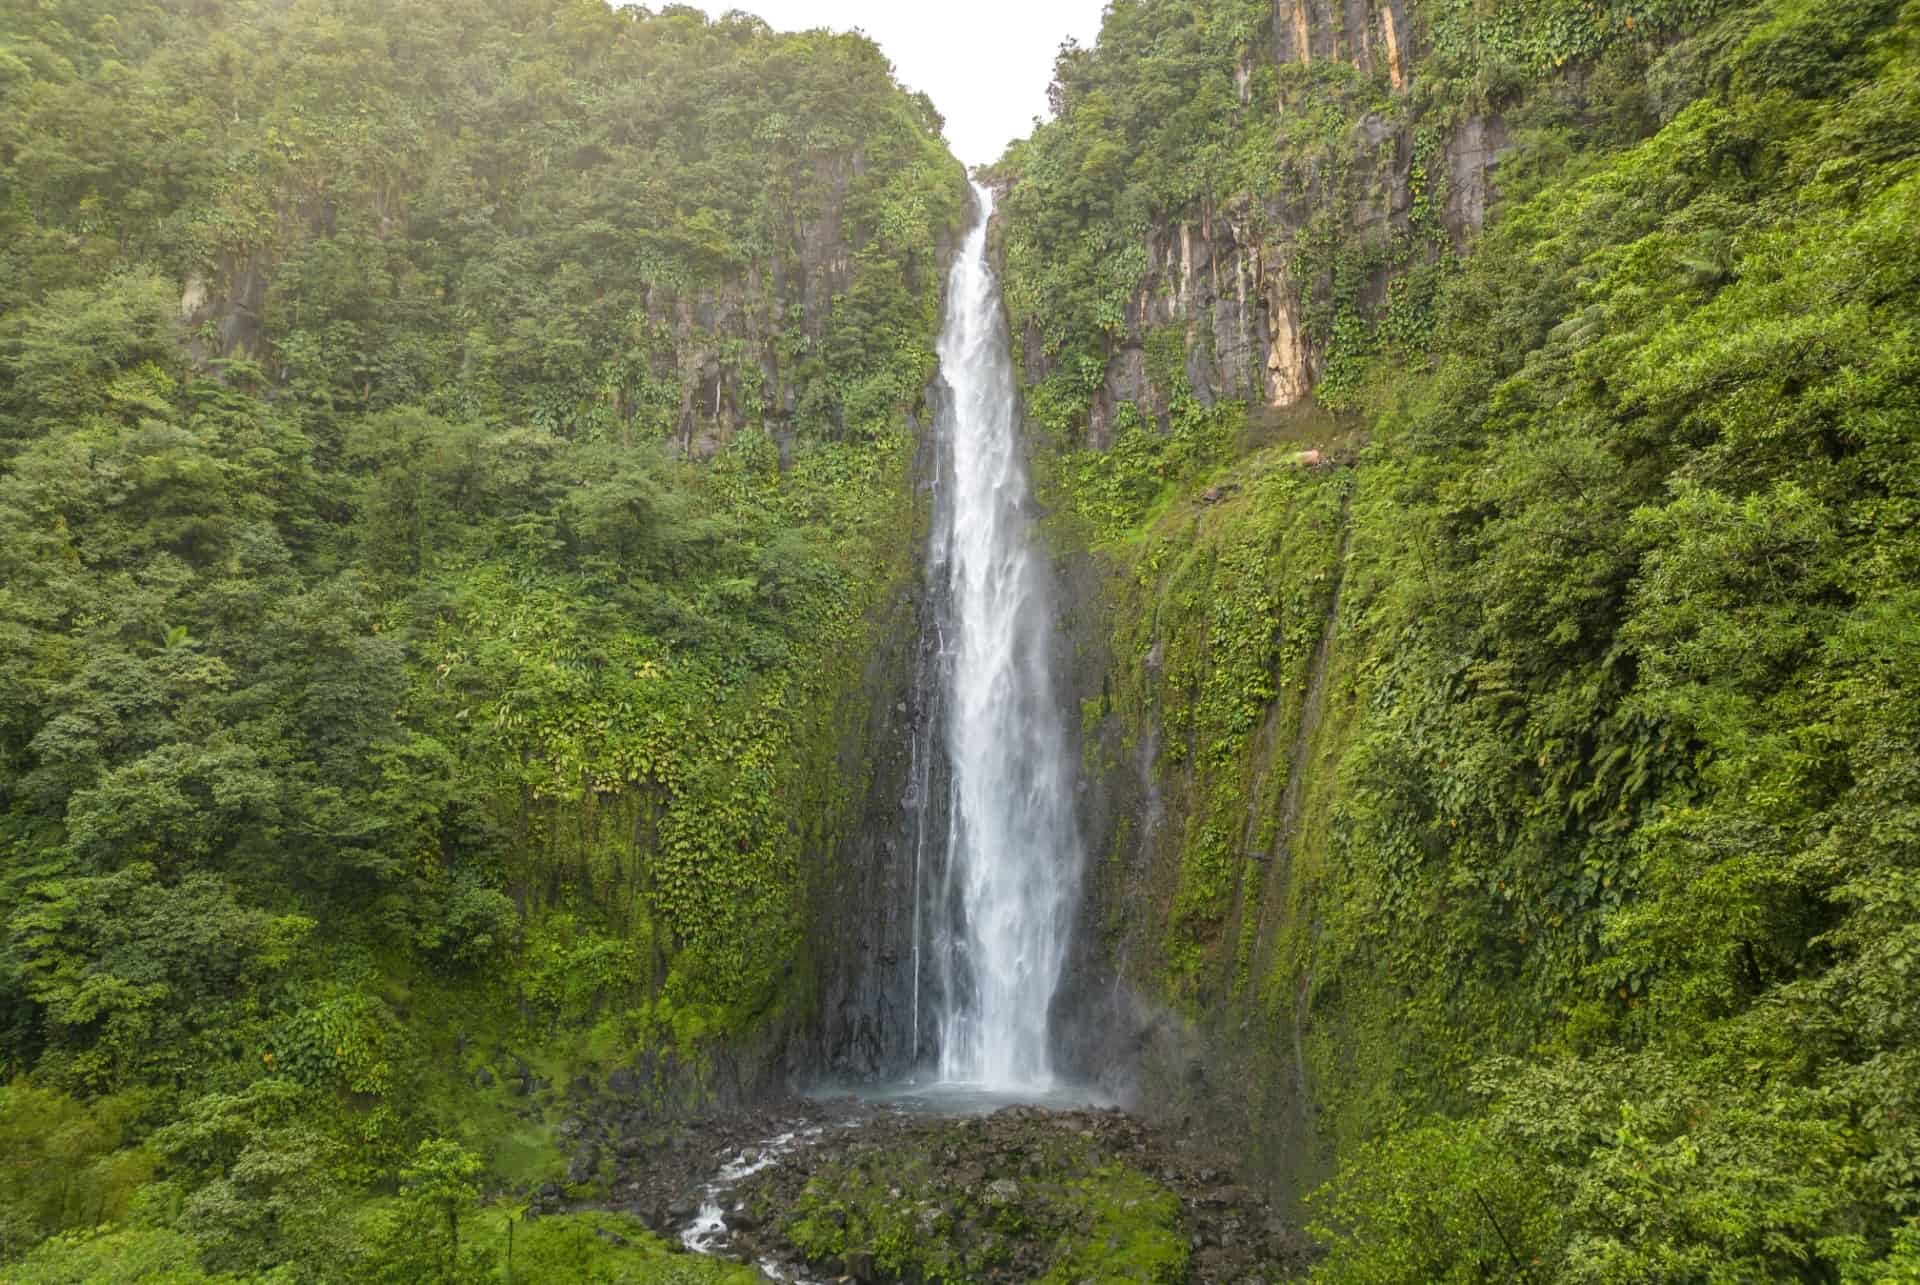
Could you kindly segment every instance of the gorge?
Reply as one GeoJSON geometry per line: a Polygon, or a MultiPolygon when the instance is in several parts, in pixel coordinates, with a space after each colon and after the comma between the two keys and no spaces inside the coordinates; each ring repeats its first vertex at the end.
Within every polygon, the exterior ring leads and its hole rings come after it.
{"type": "Polygon", "coordinates": [[[0,1278],[29,1282],[807,1280],[1908,1281],[1920,1266],[1920,61],[1917,0],[1115,0],[1096,43],[1061,48],[1046,120],[971,177],[946,147],[941,116],[864,36],[591,0],[49,0],[0,7],[0,1278]]]}

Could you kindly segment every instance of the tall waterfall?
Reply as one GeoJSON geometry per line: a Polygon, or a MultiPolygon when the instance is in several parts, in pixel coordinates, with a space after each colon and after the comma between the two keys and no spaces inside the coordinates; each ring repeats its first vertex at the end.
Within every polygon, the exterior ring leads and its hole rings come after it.
{"type": "Polygon", "coordinates": [[[1034,548],[1031,495],[1018,433],[1017,399],[998,287],[985,255],[991,193],[976,188],[981,212],[951,273],[939,357],[950,395],[941,426],[941,459],[929,569],[934,598],[940,721],[948,767],[944,859],[935,864],[918,857],[926,951],[916,941],[916,1028],[920,992],[931,994],[941,1078],[1006,1090],[1041,1088],[1051,1083],[1047,1013],[1062,971],[1081,854],[1073,809],[1073,763],[1051,665],[1053,600],[1047,566],[1034,548]]]}

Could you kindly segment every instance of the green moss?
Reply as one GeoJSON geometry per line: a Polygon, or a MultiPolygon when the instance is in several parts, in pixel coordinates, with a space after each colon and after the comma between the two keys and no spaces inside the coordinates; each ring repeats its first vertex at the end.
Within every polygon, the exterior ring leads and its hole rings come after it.
{"type": "Polygon", "coordinates": [[[1189,1249],[1178,1198],[1145,1173],[1103,1161],[1091,1147],[1071,1137],[1045,1139],[1019,1150],[1006,1173],[991,1174],[970,1189],[955,1189],[949,1174],[928,1164],[923,1149],[878,1152],[815,1172],[784,1226],[789,1240],[813,1262],[826,1266],[844,1263],[849,1252],[866,1252],[888,1276],[934,1282],[963,1282],[1016,1261],[1041,1263],[1045,1281],[1130,1280],[1173,1283],[1185,1281],[1189,1249]]]}
{"type": "Polygon", "coordinates": [[[1186,1280],[1191,1247],[1180,1226],[1180,1206],[1177,1197],[1144,1174],[1122,1167],[1108,1166],[1071,1185],[1069,1198],[1083,1216],[1086,1232],[1074,1236],[1062,1259],[1054,1264],[1042,1280],[1050,1285],[1076,1285],[1085,1280],[1154,1282],[1158,1285],[1178,1285],[1186,1280]]]}
{"type": "Polygon", "coordinates": [[[1347,480],[1302,470],[1292,442],[1260,448],[1234,464],[1201,474],[1175,489],[1163,513],[1103,554],[1113,560],[1111,616],[1118,622],[1107,704],[1124,740],[1134,741],[1157,728],[1160,753],[1154,769],[1165,797],[1177,802],[1167,844],[1178,854],[1159,881],[1163,935],[1157,947],[1172,993],[1192,996],[1211,988],[1209,973],[1236,990],[1249,980],[1260,881],[1276,840],[1274,810],[1291,770],[1292,735],[1340,569],[1335,566],[1347,480]]]}

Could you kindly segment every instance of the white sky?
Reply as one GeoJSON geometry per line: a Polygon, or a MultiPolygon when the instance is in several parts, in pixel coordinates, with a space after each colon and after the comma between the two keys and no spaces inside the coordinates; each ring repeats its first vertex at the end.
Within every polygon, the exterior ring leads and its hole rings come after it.
{"type": "Polygon", "coordinates": [[[1090,46],[1097,35],[1106,0],[696,0],[697,6],[716,16],[735,8],[757,14],[777,30],[860,29],[877,42],[895,66],[898,79],[910,89],[926,92],[946,119],[947,140],[957,156],[971,166],[996,161],[1008,142],[1029,135],[1034,117],[1047,115],[1045,94],[1058,46],[1069,35],[1090,46]]]}

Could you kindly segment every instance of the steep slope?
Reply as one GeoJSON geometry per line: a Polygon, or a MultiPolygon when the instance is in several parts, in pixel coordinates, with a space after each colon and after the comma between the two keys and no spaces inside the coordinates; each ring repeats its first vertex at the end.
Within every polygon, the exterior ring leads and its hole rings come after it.
{"type": "MultiPolygon", "coordinates": [[[[1900,1279],[1915,1255],[1914,807],[1916,803],[1915,464],[1920,8],[1894,2],[1346,6],[1144,0],[1112,9],[1099,46],[1062,57],[1055,120],[1004,158],[1006,274],[1071,602],[1097,832],[1105,836],[1080,995],[1135,994],[1122,1035],[1143,1052],[1148,1094],[1255,1141],[1250,1159],[1296,1196],[1331,1175],[1318,1209],[1327,1280],[1900,1279]]],[[[1112,1061],[1099,1017],[1076,1032],[1092,1065],[1112,1061]]]]}
{"type": "MultiPolygon", "coordinates": [[[[130,1223],[108,1249],[49,1244],[29,1271],[88,1278],[82,1256],[292,1279],[460,1279],[496,1263],[511,1228],[459,1235],[478,1194],[554,1182],[585,1198],[611,1170],[610,1139],[581,1126],[580,1101],[611,1087],[627,1122],[742,1093],[823,1059],[853,1063],[874,942],[808,930],[875,874],[872,813],[896,814],[906,768],[895,694],[908,683],[922,506],[911,484],[945,264],[970,199],[928,102],[901,90],[868,40],[589,2],[116,4],[0,5],[0,905],[0,1131],[0,1254],[17,1255],[61,1228],[130,1223]]],[[[602,1240],[547,1235],[555,1263],[602,1240]]]]}

